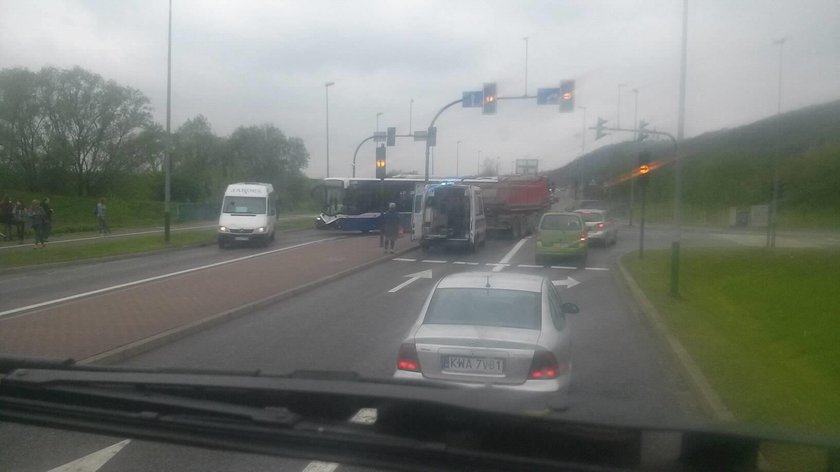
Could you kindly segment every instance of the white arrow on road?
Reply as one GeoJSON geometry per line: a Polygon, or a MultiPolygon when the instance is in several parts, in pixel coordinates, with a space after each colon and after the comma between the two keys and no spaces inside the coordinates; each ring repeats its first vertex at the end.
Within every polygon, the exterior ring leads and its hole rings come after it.
{"type": "Polygon", "coordinates": [[[554,280],[552,281],[555,286],[565,286],[566,288],[570,288],[576,285],[580,284],[580,282],[576,280],[571,277],[568,277],[564,280],[554,280]]]}
{"type": "Polygon", "coordinates": [[[414,273],[404,276],[410,279],[406,281],[389,290],[388,292],[392,293],[396,292],[414,282],[419,279],[423,278],[430,279],[432,278],[432,270],[425,270],[418,272],[414,273]]]}
{"type": "Polygon", "coordinates": [[[127,439],[120,442],[63,465],[50,470],[49,472],[94,472],[98,470],[103,466],[131,441],[127,439]]]}

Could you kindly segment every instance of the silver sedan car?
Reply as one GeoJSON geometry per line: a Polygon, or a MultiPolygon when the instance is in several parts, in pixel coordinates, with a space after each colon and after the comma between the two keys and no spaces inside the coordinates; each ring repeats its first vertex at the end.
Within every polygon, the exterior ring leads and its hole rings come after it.
{"type": "Polygon", "coordinates": [[[587,238],[590,243],[598,242],[605,247],[611,244],[616,244],[618,237],[618,223],[606,210],[596,209],[580,209],[574,211],[581,215],[586,226],[587,232],[587,238]]]}
{"type": "Polygon", "coordinates": [[[400,346],[394,378],[454,382],[466,386],[485,386],[535,392],[567,392],[571,377],[570,336],[565,314],[578,313],[578,306],[563,302],[551,280],[541,276],[511,273],[466,272],[445,276],[434,286],[422,309],[420,315],[400,346]]]}

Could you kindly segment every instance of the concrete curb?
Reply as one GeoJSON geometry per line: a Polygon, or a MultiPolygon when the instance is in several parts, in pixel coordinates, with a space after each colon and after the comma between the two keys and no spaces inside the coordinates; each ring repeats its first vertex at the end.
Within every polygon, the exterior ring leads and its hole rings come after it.
{"type": "Polygon", "coordinates": [[[624,283],[645,318],[653,329],[665,343],[669,351],[681,366],[695,395],[699,400],[704,410],[717,420],[724,421],[736,421],[735,416],[726,406],[720,397],[710,384],[681,342],[671,332],[662,320],[662,316],[649,300],[628,271],[619,257],[616,263],[624,283]]]}
{"type": "Polygon", "coordinates": [[[169,330],[87,358],[76,363],[82,364],[115,364],[180,339],[231,320],[238,318],[284,300],[306,292],[347,276],[388,261],[395,257],[418,249],[417,245],[400,250],[389,256],[384,255],[372,260],[316,280],[238,307],[183,326],[177,327],[169,330]]]}

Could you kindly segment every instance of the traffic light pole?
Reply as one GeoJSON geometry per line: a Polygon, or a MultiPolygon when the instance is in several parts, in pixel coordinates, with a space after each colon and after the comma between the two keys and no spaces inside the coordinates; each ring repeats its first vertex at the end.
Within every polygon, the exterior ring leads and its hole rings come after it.
{"type": "MultiPolygon", "coordinates": [[[[674,147],[675,180],[674,201],[674,225],[675,231],[674,238],[672,242],[672,252],[670,272],[670,287],[669,294],[675,297],[679,297],[679,274],[680,260],[681,226],[682,175],[682,167],[679,152],[678,142],[674,136],[669,133],[659,131],[643,130],[645,134],[664,136],[670,139],[674,147]]],[[[618,128],[612,128],[603,126],[589,127],[599,133],[604,131],[625,132],[640,132],[636,129],[618,128]]]]}
{"type": "MultiPolygon", "coordinates": [[[[352,177],[355,178],[356,170],[356,161],[357,155],[362,145],[371,140],[375,139],[376,135],[371,135],[360,142],[354,152],[352,164],[352,177]]],[[[408,135],[396,135],[396,137],[402,138],[411,137],[415,137],[410,134],[408,135]]]]}
{"type": "MultiPolygon", "coordinates": [[[[463,98],[452,101],[440,109],[431,121],[427,129],[430,130],[434,127],[437,120],[443,112],[455,105],[464,102],[463,98]]],[[[425,150],[425,182],[429,183],[430,157],[430,146],[427,139],[425,150]]],[[[510,100],[533,99],[537,98],[537,96],[499,97],[495,100],[510,100]]]]}
{"type": "MultiPolygon", "coordinates": [[[[647,183],[640,182],[641,198],[641,205],[639,223],[640,228],[639,251],[639,259],[643,258],[644,247],[645,227],[646,203],[646,193],[647,183]]],[[[646,176],[642,176],[642,178],[649,178],[646,176]]]]}

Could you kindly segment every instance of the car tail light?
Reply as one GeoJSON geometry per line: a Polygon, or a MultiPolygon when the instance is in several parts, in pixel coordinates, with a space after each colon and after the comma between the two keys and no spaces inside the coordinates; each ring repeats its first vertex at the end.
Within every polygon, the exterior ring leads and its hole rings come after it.
{"type": "Polygon", "coordinates": [[[419,372],[420,370],[420,365],[417,353],[415,343],[403,343],[400,347],[398,356],[397,367],[400,370],[419,372]]]}
{"type": "Polygon", "coordinates": [[[596,226],[600,229],[603,229],[605,225],[602,223],[600,223],[596,226]]]}
{"type": "Polygon", "coordinates": [[[580,237],[580,241],[584,241],[588,238],[587,237],[585,233],[581,233],[580,237]]]}
{"type": "Polygon", "coordinates": [[[566,370],[566,365],[562,365],[558,363],[552,351],[538,350],[534,354],[528,377],[530,379],[552,379],[557,377],[566,370]]]}

